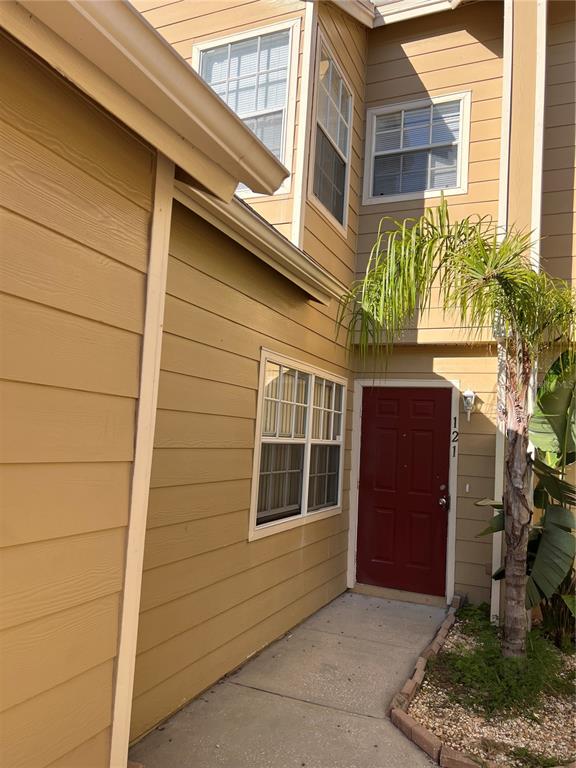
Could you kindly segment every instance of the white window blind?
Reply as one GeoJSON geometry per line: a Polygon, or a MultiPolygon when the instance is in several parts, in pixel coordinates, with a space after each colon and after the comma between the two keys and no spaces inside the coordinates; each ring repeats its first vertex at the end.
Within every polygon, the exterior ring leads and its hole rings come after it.
{"type": "Polygon", "coordinates": [[[265,359],[264,387],[261,393],[260,459],[259,463],[256,526],[333,507],[339,504],[343,431],[344,386],[321,375],[265,359]]]}
{"type": "Polygon", "coordinates": [[[314,194],[339,222],[343,224],[346,192],[350,124],[351,120],[351,93],[325,47],[321,46],[317,103],[317,122],[314,173],[314,194]]]}
{"type": "Polygon", "coordinates": [[[290,46],[290,30],[282,30],[206,49],[201,52],[200,65],[200,74],[258,137],[280,160],[284,160],[284,137],[286,128],[290,46]]]}
{"type": "Polygon", "coordinates": [[[373,170],[371,195],[375,197],[424,192],[428,190],[443,190],[459,187],[459,159],[462,128],[462,99],[455,99],[410,109],[401,109],[373,114],[373,170]]]}

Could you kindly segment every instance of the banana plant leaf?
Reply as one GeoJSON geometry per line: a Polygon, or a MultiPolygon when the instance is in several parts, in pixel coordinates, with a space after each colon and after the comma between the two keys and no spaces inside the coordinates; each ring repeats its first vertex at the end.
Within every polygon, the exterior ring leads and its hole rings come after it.
{"type": "Polygon", "coordinates": [[[531,441],[536,448],[545,453],[556,454],[566,463],[568,456],[576,451],[576,353],[566,350],[554,363],[548,371],[540,387],[529,427],[531,441]]]}
{"type": "Polygon", "coordinates": [[[576,594],[564,594],[560,596],[565,603],[570,611],[572,615],[576,617],[576,594]]]}
{"type": "Polygon", "coordinates": [[[504,510],[498,512],[491,518],[487,527],[476,536],[478,537],[499,532],[504,530],[504,510]]]}
{"type": "Polygon", "coordinates": [[[550,505],[546,510],[541,525],[541,535],[531,567],[527,583],[526,604],[528,609],[540,603],[543,597],[549,598],[555,593],[562,582],[572,569],[576,552],[576,540],[572,531],[576,526],[576,519],[572,511],[558,505],[550,505]]]}
{"type": "Polygon", "coordinates": [[[538,489],[541,494],[544,492],[551,498],[563,505],[568,506],[576,506],[576,487],[561,478],[559,471],[549,466],[539,459],[535,459],[532,466],[534,473],[538,479],[538,489]]]}

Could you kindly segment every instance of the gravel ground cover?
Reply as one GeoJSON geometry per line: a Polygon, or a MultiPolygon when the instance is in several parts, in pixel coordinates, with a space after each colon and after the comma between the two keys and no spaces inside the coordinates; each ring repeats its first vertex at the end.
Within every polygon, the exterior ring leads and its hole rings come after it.
{"type": "MultiPolygon", "coordinates": [[[[501,712],[490,717],[459,701],[457,692],[442,683],[432,668],[409,707],[409,714],[449,746],[468,755],[481,765],[486,762],[508,768],[543,768],[570,763],[576,759],[576,708],[574,695],[550,695],[543,693],[537,705],[524,712],[501,712]]],[[[447,652],[465,653],[474,652],[477,642],[465,628],[462,621],[457,619],[440,654],[447,652]]],[[[570,680],[576,667],[575,655],[562,654],[562,676],[570,680]]]]}

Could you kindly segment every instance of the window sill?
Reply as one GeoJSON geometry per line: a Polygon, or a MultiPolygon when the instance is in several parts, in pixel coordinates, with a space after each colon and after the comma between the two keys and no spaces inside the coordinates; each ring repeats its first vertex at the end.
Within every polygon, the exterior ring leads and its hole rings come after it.
{"type": "Polygon", "coordinates": [[[303,516],[288,518],[286,520],[276,521],[259,526],[249,531],[248,541],[254,541],[278,533],[285,531],[337,515],[342,512],[342,508],[340,504],[339,506],[323,509],[317,512],[313,512],[303,516]]]}
{"type": "Polygon", "coordinates": [[[443,194],[446,197],[467,194],[467,187],[460,187],[446,190],[428,190],[424,192],[393,195],[384,195],[375,197],[371,196],[363,196],[362,203],[363,206],[376,205],[384,205],[391,203],[406,201],[413,201],[434,199],[435,198],[440,199],[443,194]]]}

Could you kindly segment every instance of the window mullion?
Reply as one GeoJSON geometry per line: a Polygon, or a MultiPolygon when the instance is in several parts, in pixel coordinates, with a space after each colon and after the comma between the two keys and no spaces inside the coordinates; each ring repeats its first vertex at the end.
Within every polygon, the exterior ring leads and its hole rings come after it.
{"type": "Polygon", "coordinates": [[[305,426],[305,444],[303,464],[302,492],[301,503],[301,515],[308,515],[308,498],[310,470],[311,452],[311,437],[312,423],[313,401],[313,396],[315,384],[315,375],[310,373],[310,383],[309,390],[307,394],[307,404],[305,426]]]}

